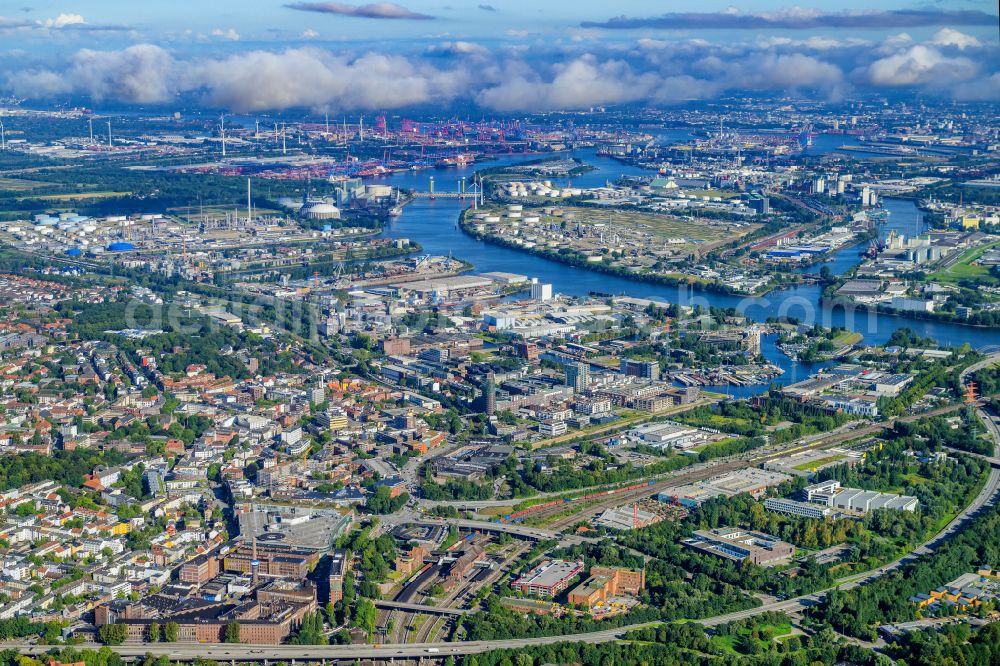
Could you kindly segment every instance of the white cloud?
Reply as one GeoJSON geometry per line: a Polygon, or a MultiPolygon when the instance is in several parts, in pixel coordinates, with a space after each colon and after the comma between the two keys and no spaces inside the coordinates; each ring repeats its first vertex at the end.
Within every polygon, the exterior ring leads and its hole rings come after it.
{"type": "Polygon", "coordinates": [[[434,55],[461,56],[488,56],[491,52],[482,45],[460,40],[444,42],[428,47],[427,52],[434,55]]]}
{"type": "Polygon", "coordinates": [[[211,35],[215,37],[231,41],[239,41],[241,38],[240,34],[233,28],[229,28],[225,30],[218,28],[212,30],[211,35]]]}
{"type": "Polygon", "coordinates": [[[954,90],[954,97],[959,100],[966,101],[1000,101],[1000,72],[984,78],[966,82],[958,85],[954,90]]]}
{"type": "Polygon", "coordinates": [[[98,101],[111,99],[132,103],[147,104],[168,101],[176,91],[177,64],[169,53],[160,47],[149,44],[139,44],[120,51],[97,51],[86,49],[77,52],[67,69],[59,74],[49,70],[29,70],[15,73],[9,79],[15,91],[26,96],[41,97],[73,93],[86,94],[98,101]]]}
{"type": "Polygon", "coordinates": [[[56,28],[56,29],[74,25],[82,25],[86,23],[82,15],[78,14],[71,14],[63,13],[52,19],[47,19],[42,22],[42,25],[47,28],[56,28]]]}
{"type": "Polygon", "coordinates": [[[931,83],[938,85],[951,84],[972,78],[978,69],[973,61],[964,57],[948,57],[935,48],[919,44],[904,51],[872,62],[865,71],[865,77],[868,83],[878,86],[910,86],[931,83]]]}
{"type": "Polygon", "coordinates": [[[319,33],[314,30],[310,29],[306,29],[302,34],[302,38],[307,39],[314,39],[320,37],[319,33]]]}
{"type": "MultiPolygon", "coordinates": [[[[462,98],[499,111],[571,109],[622,103],[670,103],[693,98],[707,98],[733,89],[839,97],[850,84],[860,88],[911,87],[967,99],[993,95],[996,47],[986,44],[976,61],[958,53],[962,39],[948,32],[934,37],[950,45],[918,44],[906,35],[897,35],[873,49],[863,47],[857,38],[765,39],[718,43],[687,39],[647,38],[580,47],[563,39],[547,44],[540,42],[506,42],[494,49],[452,37],[438,42],[417,54],[340,52],[314,46],[281,50],[243,50],[226,55],[176,55],[156,45],[140,44],[121,50],[81,50],[58,66],[41,67],[12,62],[0,76],[7,91],[31,98],[89,97],[97,101],[150,104],[169,103],[182,96],[238,112],[307,108],[319,110],[394,109],[421,104],[446,104],[462,98]]],[[[221,28],[209,35],[185,34],[188,40],[235,39],[239,36],[221,28]]],[[[317,37],[316,31],[306,31],[302,38],[317,37]]]]}
{"type": "Polygon", "coordinates": [[[968,48],[980,48],[984,45],[975,37],[950,28],[941,28],[932,38],[930,43],[939,46],[954,46],[961,50],[968,48]]]}
{"type": "Polygon", "coordinates": [[[613,104],[631,102],[647,98],[654,92],[662,79],[653,73],[636,73],[624,61],[614,60],[601,62],[595,56],[585,55],[555,68],[552,78],[547,80],[525,67],[511,67],[506,73],[502,82],[481,92],[478,99],[483,105],[502,111],[529,109],[546,110],[582,108],[603,104],[613,104]]]}

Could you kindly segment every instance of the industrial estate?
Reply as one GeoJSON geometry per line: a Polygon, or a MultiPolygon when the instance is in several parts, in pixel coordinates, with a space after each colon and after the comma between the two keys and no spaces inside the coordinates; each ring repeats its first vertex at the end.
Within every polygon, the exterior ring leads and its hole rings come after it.
{"type": "MultiPolygon", "coordinates": [[[[585,105],[565,93],[557,105],[504,109],[486,89],[476,109],[344,99],[338,108],[240,106],[222,94],[124,106],[115,93],[71,88],[0,99],[0,660],[10,665],[443,664],[990,664],[1000,660],[1000,116],[990,96],[927,94],[924,88],[721,91],[704,99],[628,98],[585,105]]],[[[297,3],[286,7],[347,21],[440,20],[394,4],[297,3]]],[[[962,49],[926,76],[945,78],[971,51],[998,53],[993,44],[946,27],[923,49],[962,49]]],[[[116,28],[61,18],[95,36],[116,28]]]]}

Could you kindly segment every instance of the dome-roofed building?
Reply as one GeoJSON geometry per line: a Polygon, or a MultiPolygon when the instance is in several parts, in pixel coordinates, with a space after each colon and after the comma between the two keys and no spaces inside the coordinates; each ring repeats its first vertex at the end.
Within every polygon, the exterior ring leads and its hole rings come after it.
{"type": "Polygon", "coordinates": [[[317,203],[311,205],[305,209],[305,214],[308,219],[315,220],[323,220],[340,219],[341,215],[340,209],[331,204],[325,203],[317,203]]]}

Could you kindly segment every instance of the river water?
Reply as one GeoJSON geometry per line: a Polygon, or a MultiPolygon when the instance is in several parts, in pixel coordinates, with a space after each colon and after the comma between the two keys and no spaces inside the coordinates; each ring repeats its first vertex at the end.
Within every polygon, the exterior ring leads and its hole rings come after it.
{"type": "MultiPolygon", "coordinates": [[[[452,254],[473,264],[476,272],[503,271],[526,275],[553,284],[554,292],[583,297],[592,292],[627,295],[689,305],[732,307],[754,320],[762,321],[770,317],[795,317],[804,323],[842,327],[862,333],[867,344],[883,344],[898,327],[909,327],[919,335],[934,338],[943,346],[959,346],[967,342],[974,347],[996,344],[1000,336],[997,331],[919,319],[905,315],[893,316],[858,308],[852,311],[820,304],[821,288],[816,285],[801,285],[773,292],[763,297],[747,297],[645,283],[568,266],[538,256],[472,239],[459,229],[457,221],[461,208],[472,204],[454,199],[434,199],[418,198],[406,206],[402,215],[388,225],[382,236],[407,239],[420,243],[426,253],[434,255],[452,254]]],[[[403,188],[427,190],[430,175],[435,177],[435,192],[457,192],[462,175],[470,181],[476,165],[461,168],[392,174],[373,180],[403,188]]],[[[574,185],[588,187],[601,185],[622,175],[648,175],[648,171],[596,155],[592,148],[569,153],[597,169],[572,179],[574,185]]],[[[882,236],[894,229],[909,236],[923,229],[922,214],[910,200],[888,199],[883,203],[890,214],[882,236]]],[[[803,379],[818,369],[820,365],[793,362],[775,348],[773,336],[762,341],[762,354],[787,372],[777,382],[789,383],[803,379]]],[[[857,264],[865,243],[847,247],[833,254],[826,263],[838,275],[857,264]]],[[[538,156],[510,155],[477,166],[491,166],[522,162],[538,156]]],[[[759,392],[763,387],[727,388],[734,395],[747,395],[759,392]]],[[[668,139],[683,139],[687,133],[676,130],[668,139]]],[[[823,146],[831,150],[844,141],[823,146]]],[[[820,264],[810,269],[819,272],[820,264]]]]}

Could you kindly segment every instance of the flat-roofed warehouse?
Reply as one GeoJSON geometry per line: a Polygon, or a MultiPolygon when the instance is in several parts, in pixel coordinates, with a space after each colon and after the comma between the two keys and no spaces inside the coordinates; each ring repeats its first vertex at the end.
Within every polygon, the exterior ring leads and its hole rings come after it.
{"type": "Polygon", "coordinates": [[[512,588],[518,589],[524,594],[546,597],[552,597],[568,587],[573,578],[584,570],[584,561],[545,560],[512,583],[512,588]]]}
{"type": "Polygon", "coordinates": [[[733,528],[720,528],[709,531],[698,530],[683,542],[686,547],[725,559],[736,561],[749,560],[752,564],[765,565],[789,559],[794,553],[796,547],[768,534],[733,528]]]}
{"type": "Polygon", "coordinates": [[[452,276],[409,282],[396,283],[391,286],[402,292],[411,292],[423,296],[429,296],[435,294],[447,294],[459,292],[464,292],[488,288],[495,284],[491,279],[475,276],[452,276]]]}
{"type": "Polygon", "coordinates": [[[918,508],[919,502],[916,497],[852,488],[843,488],[838,481],[829,480],[807,486],[803,491],[807,501],[850,511],[865,513],[879,509],[914,511],[918,508]]]}
{"type": "Polygon", "coordinates": [[[508,285],[526,283],[528,282],[528,276],[512,273],[496,271],[497,272],[490,272],[482,273],[481,276],[492,280],[498,283],[508,285]]]}

